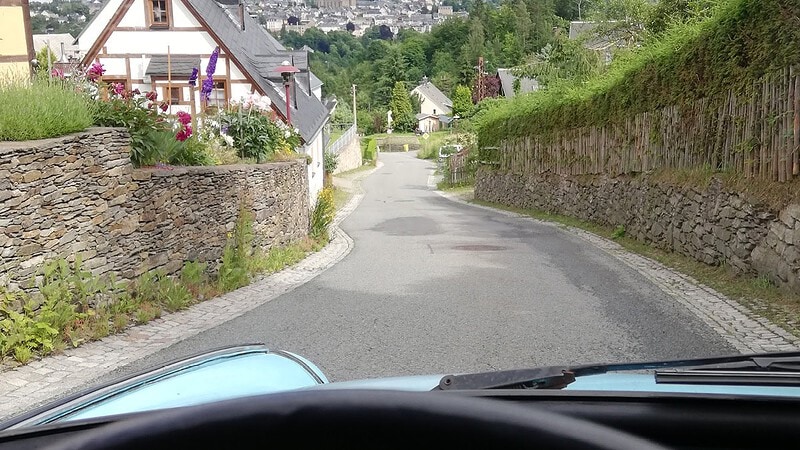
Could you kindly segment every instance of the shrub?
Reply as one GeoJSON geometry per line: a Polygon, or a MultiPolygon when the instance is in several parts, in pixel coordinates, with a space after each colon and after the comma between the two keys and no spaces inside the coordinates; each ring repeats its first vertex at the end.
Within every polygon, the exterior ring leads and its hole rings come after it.
{"type": "Polygon", "coordinates": [[[55,137],[84,130],[92,125],[91,100],[87,95],[77,91],[74,84],[60,80],[37,79],[32,81],[22,80],[13,80],[0,83],[0,141],[20,141],[55,137]]]}
{"type": "Polygon", "coordinates": [[[377,155],[377,141],[372,138],[368,138],[363,146],[362,157],[365,162],[375,162],[377,155]]]}
{"type": "Polygon", "coordinates": [[[333,189],[329,188],[324,188],[319,193],[316,204],[311,216],[311,225],[310,234],[313,239],[327,241],[329,237],[329,227],[333,221],[335,214],[335,207],[333,189]]]}
{"type": "Polygon", "coordinates": [[[229,235],[229,239],[223,253],[223,257],[218,272],[218,287],[223,292],[232,291],[249,283],[251,276],[250,258],[253,252],[253,236],[252,231],[253,219],[252,214],[246,207],[241,206],[233,232],[229,235]]]}
{"type": "Polygon", "coordinates": [[[338,154],[332,153],[333,152],[324,151],[324,157],[323,164],[325,173],[332,174],[336,169],[338,165],[338,154]]]}

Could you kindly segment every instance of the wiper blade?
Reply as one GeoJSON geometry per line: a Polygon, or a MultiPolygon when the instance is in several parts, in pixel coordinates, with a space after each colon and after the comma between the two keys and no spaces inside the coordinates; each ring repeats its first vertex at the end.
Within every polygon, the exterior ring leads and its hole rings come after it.
{"type": "Polygon", "coordinates": [[[436,389],[441,390],[465,390],[488,389],[561,389],[575,381],[575,374],[566,367],[542,367],[543,368],[509,370],[460,375],[448,375],[443,377],[436,389]]]}
{"type": "Polygon", "coordinates": [[[800,372],[783,372],[732,370],[734,371],[716,370],[662,370],[655,372],[655,382],[661,384],[692,384],[715,385],[743,385],[766,386],[800,386],[800,372]]]}

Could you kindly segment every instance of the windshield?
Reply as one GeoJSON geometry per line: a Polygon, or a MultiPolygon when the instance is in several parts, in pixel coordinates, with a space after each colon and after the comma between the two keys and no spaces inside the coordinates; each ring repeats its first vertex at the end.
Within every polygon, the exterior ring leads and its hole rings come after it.
{"type": "Polygon", "coordinates": [[[800,170],[799,5],[755,0],[653,1],[456,0],[447,2],[322,0],[314,2],[147,1],[143,4],[55,0],[0,6],[0,341],[0,420],[38,409],[35,416],[80,418],[162,408],[296,389],[334,389],[339,386],[416,390],[439,389],[446,377],[473,389],[547,388],[569,391],[618,391],[797,396],[796,364],[776,354],[800,349],[800,208],[796,179],[800,170]],[[681,365],[683,359],[772,354],[711,369],[681,365]],[[265,345],[253,357],[219,360],[207,353],[255,342],[265,345]],[[659,367],[576,372],[577,367],[671,360],[659,367]],[[180,368],[132,387],[130,380],[164,366],[180,368]],[[190,357],[202,367],[171,364],[190,357]]]}

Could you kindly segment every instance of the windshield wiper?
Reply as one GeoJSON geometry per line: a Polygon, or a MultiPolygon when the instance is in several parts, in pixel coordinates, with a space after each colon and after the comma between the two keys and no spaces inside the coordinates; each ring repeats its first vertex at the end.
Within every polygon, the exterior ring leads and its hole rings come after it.
{"type": "Polygon", "coordinates": [[[800,351],[742,355],[738,355],[696,359],[616,364],[597,364],[568,367],[560,366],[443,376],[435,390],[521,389],[561,389],[575,381],[576,377],[614,372],[641,370],[655,370],[657,383],[726,384],[792,385],[800,387],[800,351]]]}
{"type": "Polygon", "coordinates": [[[543,368],[509,370],[460,375],[448,375],[443,377],[436,389],[441,390],[464,390],[487,389],[561,389],[575,381],[575,374],[566,367],[541,367],[543,368]]]}

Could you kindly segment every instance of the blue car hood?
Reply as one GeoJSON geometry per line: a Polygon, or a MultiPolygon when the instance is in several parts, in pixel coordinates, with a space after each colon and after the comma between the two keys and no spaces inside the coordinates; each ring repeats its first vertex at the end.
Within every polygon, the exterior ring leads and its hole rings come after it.
{"type": "MultiPolygon", "coordinates": [[[[318,367],[304,358],[289,352],[268,350],[264,345],[249,345],[221,349],[165,365],[120,381],[79,393],[0,424],[0,430],[65,421],[94,418],[114,415],[195,405],[251,396],[302,389],[307,390],[326,389],[375,389],[425,392],[437,388],[443,375],[406,376],[330,383],[318,367]]],[[[641,371],[611,372],[578,376],[562,390],[572,392],[630,392],[647,393],[800,397],[800,387],[780,386],[657,383],[653,372],[641,371]]]]}

